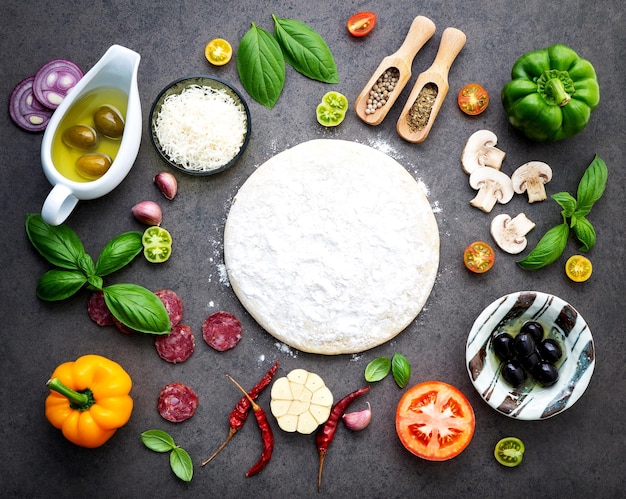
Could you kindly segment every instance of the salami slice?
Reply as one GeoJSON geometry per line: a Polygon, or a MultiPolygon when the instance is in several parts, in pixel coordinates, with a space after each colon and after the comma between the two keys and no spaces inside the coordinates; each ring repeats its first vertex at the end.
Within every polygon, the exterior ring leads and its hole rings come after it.
{"type": "Polygon", "coordinates": [[[160,392],[158,399],[158,410],[161,416],[167,420],[175,423],[184,421],[192,417],[197,409],[198,401],[198,397],[192,388],[179,382],[174,382],[163,387],[160,392]]]}
{"type": "Polygon", "coordinates": [[[158,335],[155,339],[155,346],[159,356],[164,360],[168,362],[175,363],[182,362],[188,359],[190,355],[194,352],[195,346],[195,341],[192,329],[188,326],[180,323],[173,327],[171,333],[167,335],[158,335]]]}
{"type": "Polygon", "coordinates": [[[113,317],[106,304],[103,291],[97,290],[92,293],[88,301],[88,313],[90,318],[98,325],[102,327],[109,326],[114,324],[113,317]]]}
{"type": "Polygon", "coordinates": [[[165,289],[154,292],[160,298],[166,309],[170,318],[172,328],[181,322],[183,310],[182,301],[178,295],[173,291],[168,289],[165,289]]]}
{"type": "Polygon", "coordinates": [[[206,318],[202,326],[202,331],[204,340],[209,346],[218,351],[225,351],[234,348],[240,340],[242,336],[242,326],[238,319],[231,313],[221,311],[213,314],[206,318]]]}
{"type": "Polygon", "coordinates": [[[121,322],[115,317],[113,315],[113,323],[119,331],[125,334],[134,334],[139,332],[127,326],[121,322]]]}

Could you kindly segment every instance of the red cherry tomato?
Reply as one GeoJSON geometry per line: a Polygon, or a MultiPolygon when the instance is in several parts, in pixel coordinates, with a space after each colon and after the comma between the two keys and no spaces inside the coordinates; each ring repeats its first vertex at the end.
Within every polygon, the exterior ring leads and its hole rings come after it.
{"type": "Polygon", "coordinates": [[[347,29],[352,36],[359,37],[363,37],[372,31],[376,23],[376,15],[371,12],[360,12],[353,15],[347,22],[347,29]]]}
{"type": "Polygon", "coordinates": [[[464,251],[464,264],[469,270],[475,273],[482,273],[486,272],[492,268],[494,264],[495,254],[493,248],[488,244],[482,241],[476,241],[469,245],[464,251]]]}
{"type": "Polygon", "coordinates": [[[457,100],[460,108],[463,112],[469,115],[477,115],[483,112],[488,107],[489,101],[489,95],[485,88],[476,83],[469,83],[460,89],[457,100]]]}

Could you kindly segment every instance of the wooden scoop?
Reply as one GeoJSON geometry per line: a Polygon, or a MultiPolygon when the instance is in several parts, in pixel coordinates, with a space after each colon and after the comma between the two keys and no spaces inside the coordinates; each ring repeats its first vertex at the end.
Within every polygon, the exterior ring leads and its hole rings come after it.
{"type": "Polygon", "coordinates": [[[413,21],[406,37],[402,45],[395,53],[384,58],[355,101],[354,108],[357,115],[367,124],[374,125],[381,123],[410,78],[412,62],[417,53],[432,36],[435,31],[435,24],[429,19],[423,16],[418,16],[413,21]],[[371,114],[366,114],[367,102],[370,92],[380,76],[389,68],[396,68],[399,72],[398,82],[388,98],[386,104],[371,114]]]}
{"type": "Polygon", "coordinates": [[[415,85],[397,122],[397,132],[404,139],[410,142],[419,143],[425,140],[441,107],[449,88],[448,79],[448,73],[452,63],[465,44],[466,40],[465,34],[458,29],[449,27],[444,30],[436,57],[431,67],[419,75],[415,85]],[[418,128],[413,124],[414,120],[410,116],[411,109],[424,87],[430,83],[436,87],[436,95],[430,109],[430,113],[424,126],[418,128]]]}

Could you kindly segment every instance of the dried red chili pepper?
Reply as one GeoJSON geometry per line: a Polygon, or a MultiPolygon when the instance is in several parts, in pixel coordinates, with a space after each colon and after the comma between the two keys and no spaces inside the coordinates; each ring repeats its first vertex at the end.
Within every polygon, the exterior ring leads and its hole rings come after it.
{"type": "Polygon", "coordinates": [[[268,421],[264,410],[257,404],[253,400],[245,391],[231,376],[227,375],[227,376],[245,395],[245,396],[249,401],[253,410],[262,435],[263,448],[261,456],[257,462],[250,468],[246,474],[246,477],[254,476],[264,469],[270,460],[273,452],[274,442],[273,433],[268,421]]]}
{"type": "Polygon", "coordinates": [[[317,431],[316,438],[316,443],[320,459],[318,477],[318,492],[321,488],[322,470],[326,453],[330,444],[334,438],[335,433],[342,416],[353,401],[369,391],[369,385],[354,391],[343,398],[336,403],[331,410],[330,416],[323,426],[317,431]]]}
{"type": "MultiPolygon", "coordinates": [[[[242,428],[248,416],[251,404],[247,397],[244,394],[232,410],[229,416],[229,433],[226,439],[210,457],[200,464],[203,466],[212,460],[228,443],[235,433],[242,428]]],[[[271,382],[277,370],[279,364],[278,359],[261,379],[248,393],[251,399],[256,400],[260,394],[271,382]]]]}

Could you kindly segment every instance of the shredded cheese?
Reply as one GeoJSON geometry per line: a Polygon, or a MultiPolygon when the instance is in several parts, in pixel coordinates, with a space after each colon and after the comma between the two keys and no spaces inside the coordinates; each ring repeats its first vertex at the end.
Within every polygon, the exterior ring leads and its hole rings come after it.
{"type": "Polygon", "coordinates": [[[155,121],[155,133],[165,155],[172,161],[185,169],[198,172],[215,170],[225,165],[239,153],[247,132],[247,116],[242,104],[234,100],[225,89],[217,89],[207,86],[191,85],[179,94],[173,94],[165,98],[155,121]]]}

